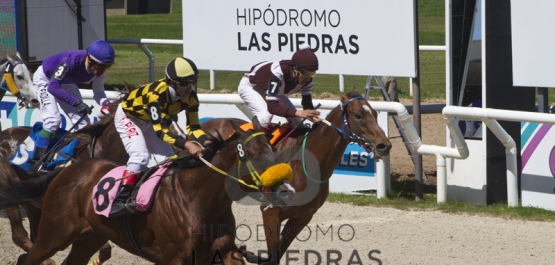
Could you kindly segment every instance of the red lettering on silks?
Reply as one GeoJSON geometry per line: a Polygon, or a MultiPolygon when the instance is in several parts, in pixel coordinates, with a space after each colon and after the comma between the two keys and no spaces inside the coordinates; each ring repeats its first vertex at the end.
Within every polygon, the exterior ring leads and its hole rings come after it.
{"type": "Polygon", "coordinates": [[[125,124],[124,127],[126,129],[133,128],[134,126],[135,125],[131,122],[129,122],[125,124]]]}
{"type": "Polygon", "coordinates": [[[126,129],[126,133],[129,139],[130,138],[134,136],[138,136],[139,135],[136,128],[133,127],[131,128],[126,129]]]}

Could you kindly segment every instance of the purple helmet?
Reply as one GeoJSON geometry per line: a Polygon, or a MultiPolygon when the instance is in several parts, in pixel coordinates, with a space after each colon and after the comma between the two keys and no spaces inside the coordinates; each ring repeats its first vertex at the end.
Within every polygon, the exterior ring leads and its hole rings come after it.
{"type": "Polygon", "coordinates": [[[103,40],[98,40],[89,45],[88,49],[87,47],[87,52],[90,57],[98,63],[111,64],[113,64],[115,59],[115,54],[114,50],[111,45],[107,42],[103,40]]]}

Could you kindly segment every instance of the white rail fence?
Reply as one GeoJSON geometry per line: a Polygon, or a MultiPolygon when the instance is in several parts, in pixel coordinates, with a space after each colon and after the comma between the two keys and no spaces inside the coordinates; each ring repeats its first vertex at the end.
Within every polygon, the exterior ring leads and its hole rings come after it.
{"type": "MultiPolygon", "coordinates": [[[[155,60],[154,55],[148,48],[145,44],[175,45],[183,45],[183,40],[159,39],[126,38],[108,38],[108,42],[112,43],[125,44],[137,44],[143,51],[147,56],[149,60],[149,82],[155,82],[154,66],[155,60]]],[[[441,51],[445,52],[446,48],[443,46],[419,45],[419,51],[441,51]]],[[[216,82],[216,75],[214,70],[209,69],[210,77],[210,90],[214,90],[216,82]]],[[[339,74],[339,90],[344,92],[344,76],[339,74]]],[[[412,80],[408,83],[412,86],[412,80]]],[[[412,97],[412,89],[409,90],[412,97]]]]}

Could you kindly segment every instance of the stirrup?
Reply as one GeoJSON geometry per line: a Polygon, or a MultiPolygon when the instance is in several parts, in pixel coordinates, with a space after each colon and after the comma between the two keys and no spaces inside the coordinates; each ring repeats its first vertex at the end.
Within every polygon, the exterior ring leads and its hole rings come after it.
{"type": "Polygon", "coordinates": [[[115,218],[123,215],[130,214],[135,214],[137,205],[132,199],[130,196],[125,202],[123,201],[117,201],[117,200],[113,202],[111,210],[109,214],[109,218],[115,218]]]}
{"type": "Polygon", "coordinates": [[[33,174],[38,173],[38,174],[49,173],[50,171],[44,168],[45,164],[44,162],[40,163],[36,162],[33,166],[32,164],[28,172],[29,174],[33,174]]]}

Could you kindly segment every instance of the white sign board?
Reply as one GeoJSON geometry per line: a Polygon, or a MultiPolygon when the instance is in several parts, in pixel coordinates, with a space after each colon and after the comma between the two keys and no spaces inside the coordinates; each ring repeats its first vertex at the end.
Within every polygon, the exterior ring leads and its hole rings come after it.
{"type": "Polygon", "coordinates": [[[511,22],[513,69],[513,85],[518,86],[541,87],[555,87],[555,78],[553,78],[553,69],[555,69],[555,49],[552,47],[555,42],[555,20],[553,20],[553,10],[555,10],[555,1],[549,0],[511,0],[511,22]]]}
{"type": "Polygon", "coordinates": [[[288,60],[302,43],[308,43],[318,56],[320,65],[319,73],[332,74],[416,77],[416,65],[415,8],[414,0],[346,0],[342,1],[322,0],[242,1],[221,1],[211,0],[199,1],[183,0],[183,46],[184,56],[192,59],[200,69],[247,71],[254,65],[262,61],[288,60]]]}

